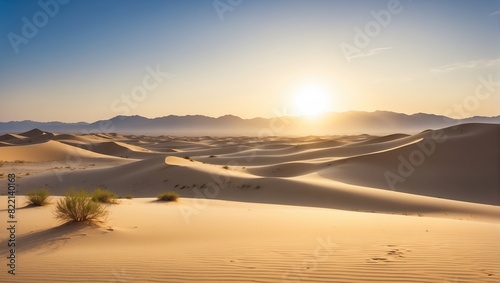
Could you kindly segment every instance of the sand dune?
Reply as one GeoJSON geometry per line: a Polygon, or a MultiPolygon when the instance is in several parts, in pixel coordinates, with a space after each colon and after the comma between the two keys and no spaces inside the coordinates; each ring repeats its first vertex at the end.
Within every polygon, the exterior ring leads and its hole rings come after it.
{"type": "MultiPolygon", "coordinates": [[[[14,278],[1,274],[0,278],[9,282],[37,282],[42,279],[48,282],[80,282],[87,280],[104,282],[319,282],[497,282],[500,270],[497,264],[500,252],[498,241],[498,225],[476,222],[343,211],[302,207],[281,206],[208,200],[201,207],[198,200],[186,198],[175,204],[159,204],[150,199],[123,200],[121,204],[112,206],[110,211],[112,216],[105,224],[98,228],[75,224],[63,225],[52,220],[52,206],[19,210],[19,217],[25,221],[18,232],[23,267],[14,278]],[[48,221],[35,221],[42,218],[48,221]]],[[[5,255],[5,245],[1,245],[0,252],[5,255]]],[[[0,203],[5,204],[5,197],[0,197],[0,203]]]]}
{"type": "Polygon", "coordinates": [[[89,149],[89,150],[94,152],[112,156],[137,159],[150,157],[158,155],[156,153],[138,146],[130,145],[119,142],[113,142],[109,142],[93,143],[89,149]]]}
{"type": "Polygon", "coordinates": [[[424,140],[406,147],[399,148],[392,151],[375,154],[349,158],[333,162],[332,166],[319,172],[321,176],[334,180],[338,180],[354,184],[374,186],[378,188],[391,189],[409,193],[498,205],[500,204],[500,181],[498,168],[500,168],[500,128],[496,125],[464,125],[459,127],[445,129],[442,133],[442,139],[432,139],[432,134],[438,132],[427,132],[423,134],[424,140]]]}
{"type": "Polygon", "coordinates": [[[43,133],[43,134],[36,136],[25,136],[12,134],[8,134],[0,136],[0,140],[6,144],[4,145],[24,145],[40,143],[48,141],[52,139],[54,135],[51,133],[43,133]]]}
{"type": "Polygon", "coordinates": [[[240,146],[230,145],[221,148],[215,147],[210,147],[199,149],[195,148],[185,149],[182,151],[178,153],[178,155],[182,155],[184,153],[188,153],[191,155],[200,156],[221,155],[225,155],[233,153],[238,153],[243,152],[252,148],[252,147],[242,145],[240,146]]]}
{"type": "Polygon", "coordinates": [[[57,134],[53,139],[53,140],[60,141],[72,141],[85,142],[89,142],[90,140],[83,137],[84,136],[79,136],[72,134],[57,134]]]}
{"type": "Polygon", "coordinates": [[[5,134],[0,136],[0,141],[4,141],[6,142],[14,140],[19,140],[21,141],[25,139],[25,137],[19,135],[13,134],[5,134]]]}
{"type": "Polygon", "coordinates": [[[359,145],[362,144],[370,144],[386,142],[404,138],[408,137],[410,135],[402,134],[394,134],[385,136],[379,137],[377,137],[356,143],[359,145]]]}
{"type": "Polygon", "coordinates": [[[62,160],[62,161],[67,160],[83,158],[94,159],[108,159],[113,157],[106,155],[99,154],[75,147],[71,146],[55,141],[48,141],[48,142],[31,145],[0,147],[0,159],[3,161],[13,162],[14,161],[39,162],[62,160]]]}
{"type": "MultiPolygon", "coordinates": [[[[412,143],[416,142],[422,137],[416,136],[402,138],[397,140],[380,143],[368,144],[344,144],[332,147],[322,148],[301,149],[297,147],[291,147],[283,149],[267,150],[251,149],[244,151],[219,155],[217,159],[209,160],[204,156],[195,159],[205,162],[209,162],[219,164],[223,164],[231,161],[239,164],[243,166],[270,165],[275,165],[278,163],[285,163],[297,161],[300,162],[304,160],[322,159],[331,161],[342,158],[368,154],[380,151],[386,151],[412,143]]],[[[190,153],[189,151],[184,154],[190,153]]]]}
{"type": "Polygon", "coordinates": [[[4,147],[5,146],[10,146],[15,145],[26,144],[27,142],[27,138],[11,134],[8,134],[0,136],[0,139],[4,147]]]}
{"type": "MultiPolygon", "coordinates": [[[[20,226],[18,256],[23,259],[17,278],[6,277],[6,271],[0,275],[0,282],[79,282],[86,281],[109,282],[498,282],[500,254],[499,236],[500,194],[500,125],[468,124],[436,131],[426,131],[415,135],[307,137],[151,137],[114,134],[54,135],[40,131],[0,136],[0,180],[5,180],[5,173],[15,172],[18,176],[18,194],[22,195],[31,190],[46,186],[54,196],[51,205],[44,207],[24,207],[24,196],[18,197],[20,226]],[[122,199],[119,204],[110,206],[110,218],[97,226],[57,223],[53,217],[54,202],[71,187],[91,189],[106,187],[120,196],[133,195],[133,200],[122,199]],[[153,197],[164,191],[177,192],[181,197],[178,203],[158,203],[153,197]],[[80,165],[70,164],[72,160],[85,160],[80,165]],[[51,160],[63,164],[54,169],[51,160]],[[70,276],[57,273],[63,267],[70,276]],[[26,139],[36,140],[35,144],[26,143],[26,139]]],[[[0,234],[0,253],[6,254],[7,235],[0,234]]],[[[6,196],[0,196],[0,213],[6,213],[6,196]]]]}
{"type": "Polygon", "coordinates": [[[73,134],[59,134],[54,137],[55,140],[66,140],[83,141],[91,143],[100,142],[107,142],[111,140],[112,139],[110,135],[98,134],[83,134],[79,135],[73,134]]]}
{"type": "Polygon", "coordinates": [[[25,137],[37,137],[43,135],[48,133],[46,133],[38,129],[34,129],[29,131],[18,134],[25,137]]]}

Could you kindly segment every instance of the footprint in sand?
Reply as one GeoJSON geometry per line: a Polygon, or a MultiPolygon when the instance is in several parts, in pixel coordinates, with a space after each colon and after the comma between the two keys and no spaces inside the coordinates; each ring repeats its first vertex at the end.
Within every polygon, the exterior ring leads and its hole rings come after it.
{"type": "Polygon", "coordinates": [[[392,249],[394,250],[389,250],[387,253],[387,255],[395,257],[400,257],[400,258],[404,257],[404,252],[398,249],[392,249]]]}
{"type": "Polygon", "coordinates": [[[406,253],[411,252],[411,250],[402,248],[397,248],[396,249],[397,245],[386,245],[386,247],[392,248],[386,251],[385,257],[373,257],[368,260],[368,261],[373,263],[376,262],[391,262],[396,261],[401,258],[404,258],[406,253]]]}
{"type": "Polygon", "coordinates": [[[480,269],[479,271],[484,274],[485,274],[489,277],[494,276],[494,272],[493,274],[491,271],[484,269],[480,269]]]}

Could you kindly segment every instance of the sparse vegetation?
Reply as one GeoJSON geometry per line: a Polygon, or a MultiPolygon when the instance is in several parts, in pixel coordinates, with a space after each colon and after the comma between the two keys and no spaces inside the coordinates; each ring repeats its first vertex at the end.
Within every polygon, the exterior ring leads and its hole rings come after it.
{"type": "Polygon", "coordinates": [[[165,192],[158,195],[158,200],[161,201],[166,201],[170,202],[173,201],[177,201],[180,195],[174,192],[165,192]]]}
{"type": "Polygon", "coordinates": [[[57,202],[55,213],[55,217],[63,221],[68,222],[97,221],[98,221],[104,218],[108,215],[107,209],[101,203],[94,201],[86,190],[76,191],[72,190],[67,193],[65,197],[57,202]]]}
{"type": "Polygon", "coordinates": [[[228,170],[231,168],[227,165],[226,165],[221,168],[228,170]]]}
{"type": "Polygon", "coordinates": [[[192,162],[194,162],[194,161],[191,157],[187,156],[184,156],[183,158],[192,162]]]}
{"type": "Polygon", "coordinates": [[[209,158],[215,158],[217,156],[213,155],[210,155],[209,158]]]}
{"type": "Polygon", "coordinates": [[[41,190],[33,191],[29,191],[26,195],[29,204],[37,206],[43,206],[49,203],[49,198],[50,194],[48,190],[46,189],[39,189],[41,190]]]}
{"type": "Polygon", "coordinates": [[[116,203],[117,201],[117,195],[107,189],[103,188],[96,188],[92,193],[92,197],[91,199],[96,202],[105,203],[116,203]]]}
{"type": "Polygon", "coordinates": [[[121,198],[129,199],[129,200],[133,198],[133,196],[131,195],[126,195],[121,198]]]}

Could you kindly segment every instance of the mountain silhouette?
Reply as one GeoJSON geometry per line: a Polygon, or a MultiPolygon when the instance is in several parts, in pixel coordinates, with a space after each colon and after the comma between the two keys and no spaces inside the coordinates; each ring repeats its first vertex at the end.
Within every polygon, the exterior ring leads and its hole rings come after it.
{"type": "Polygon", "coordinates": [[[455,119],[439,115],[420,113],[410,115],[406,114],[387,111],[366,112],[362,111],[349,111],[340,113],[329,113],[320,118],[312,120],[306,117],[282,116],[283,117],[243,119],[233,115],[227,115],[216,118],[200,115],[194,115],[180,116],[172,115],[154,118],[148,118],[136,115],[132,116],[117,116],[110,119],[97,121],[92,123],[80,122],[76,123],[23,121],[0,122],[0,133],[22,133],[36,128],[40,131],[74,133],[111,133],[115,132],[132,134],[179,135],[248,135],[253,136],[306,135],[370,134],[414,133],[430,129],[436,129],[466,123],[500,123],[500,116],[488,117],[477,116],[464,119],[455,119]]]}

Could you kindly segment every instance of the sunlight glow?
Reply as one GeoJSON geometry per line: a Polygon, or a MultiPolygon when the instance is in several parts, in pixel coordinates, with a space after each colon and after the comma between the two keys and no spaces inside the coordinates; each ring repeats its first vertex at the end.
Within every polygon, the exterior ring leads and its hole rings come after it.
{"type": "Polygon", "coordinates": [[[309,85],[300,89],[297,93],[295,99],[295,104],[298,114],[301,115],[311,117],[317,117],[326,112],[330,110],[330,97],[325,89],[317,85],[309,85]]]}

